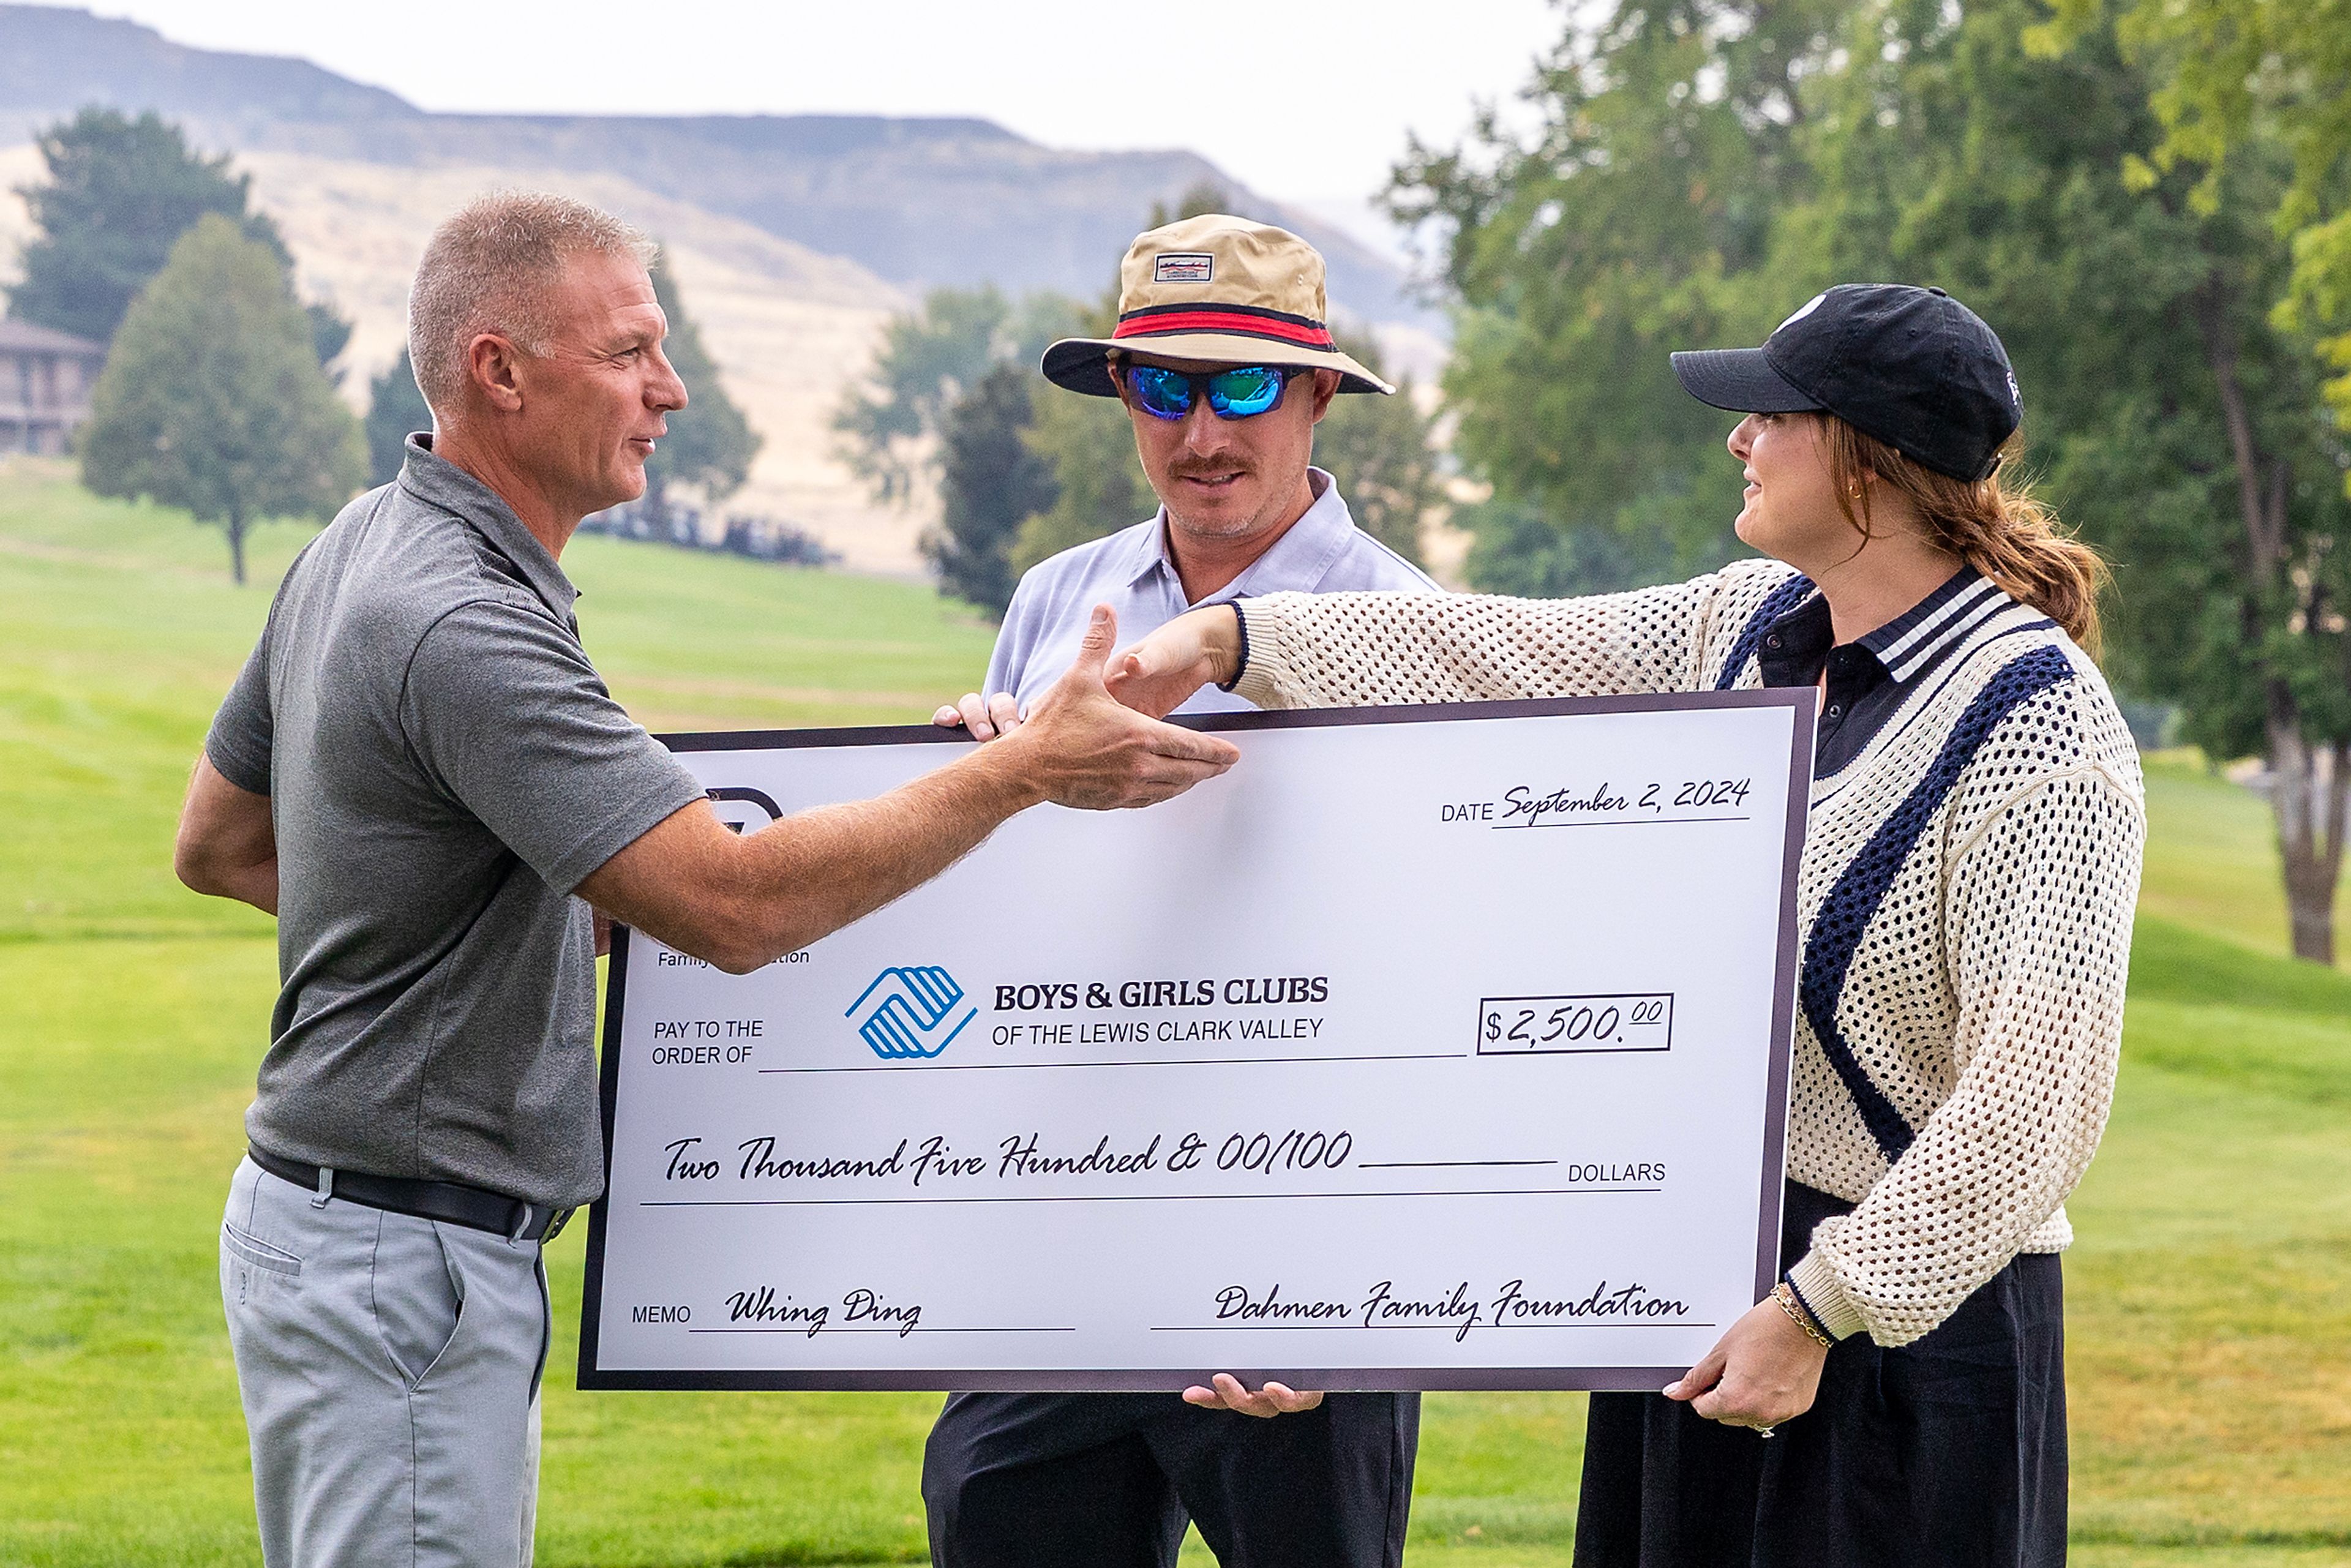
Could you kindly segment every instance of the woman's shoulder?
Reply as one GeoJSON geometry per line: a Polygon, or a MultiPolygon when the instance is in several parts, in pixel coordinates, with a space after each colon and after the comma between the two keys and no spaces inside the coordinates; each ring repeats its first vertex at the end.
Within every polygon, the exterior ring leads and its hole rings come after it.
{"type": "Polygon", "coordinates": [[[1760,612],[1769,611],[1775,618],[1816,592],[1815,587],[1792,566],[1767,557],[1737,559],[1683,586],[1710,594],[1717,606],[1716,624],[1731,626],[1734,632],[1760,612]]]}
{"type": "Polygon", "coordinates": [[[1758,650],[1771,625],[1813,596],[1818,590],[1792,566],[1766,557],[1737,560],[1680,587],[1701,595],[1707,606],[1701,631],[1700,676],[1704,682],[1718,685],[1737,679],[1758,650]]]}
{"type": "Polygon", "coordinates": [[[1950,664],[1942,705],[1950,716],[1951,734],[1945,746],[1967,750],[1966,768],[1978,797],[2012,797],[2068,776],[2099,779],[2136,801],[2144,800],[2137,750],[2106,681],[2094,659],[2059,627],[2032,607],[2020,604],[1992,618],[1950,664]]]}

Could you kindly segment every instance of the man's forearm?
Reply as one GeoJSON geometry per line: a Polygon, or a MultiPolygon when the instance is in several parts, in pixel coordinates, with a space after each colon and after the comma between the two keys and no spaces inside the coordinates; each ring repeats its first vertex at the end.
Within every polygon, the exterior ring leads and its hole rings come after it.
{"type": "Polygon", "coordinates": [[[946,870],[1016,812],[1048,800],[1083,810],[1133,809],[1163,801],[1229,768],[1240,754],[1229,742],[1139,716],[1113,700],[1102,681],[1115,640],[1115,620],[1107,607],[1097,607],[1075,664],[1040,700],[1029,721],[955,762],[873,800],[807,810],[739,839],[728,833],[705,800],[684,806],[612,856],[575,890],[588,902],[666,944],[737,973],[747,972],[852,923],[946,870]]]}
{"type": "Polygon", "coordinates": [[[989,747],[874,799],[805,810],[737,841],[740,852],[722,878],[721,920],[733,929],[711,932],[725,956],[712,960],[739,972],[798,949],[863,917],[943,873],[988,837],[1000,823],[1043,797],[1019,766],[1017,755],[989,747]]]}
{"type": "Polygon", "coordinates": [[[205,757],[200,757],[192,775],[173,845],[173,870],[189,889],[206,895],[236,899],[274,915],[278,904],[278,861],[270,798],[231,784],[205,757]]]}
{"type": "Polygon", "coordinates": [[[277,913],[279,893],[278,866],[275,857],[264,863],[238,868],[221,875],[218,892],[221,895],[242,901],[273,916],[277,913]]]}
{"type": "Polygon", "coordinates": [[[277,862],[274,857],[261,863],[201,860],[183,854],[175,864],[175,872],[184,885],[201,894],[241,901],[274,916],[277,913],[278,893],[277,862]]]}

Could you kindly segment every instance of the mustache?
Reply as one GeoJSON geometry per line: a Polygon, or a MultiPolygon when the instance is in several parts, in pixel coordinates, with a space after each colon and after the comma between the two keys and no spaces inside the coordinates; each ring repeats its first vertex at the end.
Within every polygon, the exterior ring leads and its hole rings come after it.
{"type": "Polygon", "coordinates": [[[1254,472],[1253,465],[1236,457],[1219,457],[1185,460],[1170,464],[1169,473],[1176,478],[1204,477],[1212,476],[1238,475],[1245,476],[1254,472]]]}

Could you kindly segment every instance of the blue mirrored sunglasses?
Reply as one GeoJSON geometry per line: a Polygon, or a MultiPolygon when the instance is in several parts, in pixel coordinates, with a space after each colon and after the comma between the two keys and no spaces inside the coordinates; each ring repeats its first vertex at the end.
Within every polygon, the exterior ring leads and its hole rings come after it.
{"type": "Polygon", "coordinates": [[[1221,419],[1237,420],[1267,413],[1280,405],[1289,379],[1303,371],[1303,367],[1247,366],[1207,373],[1185,371],[1156,366],[1130,365],[1123,367],[1123,376],[1135,403],[1153,417],[1167,421],[1182,420],[1204,396],[1212,413],[1221,419]]]}

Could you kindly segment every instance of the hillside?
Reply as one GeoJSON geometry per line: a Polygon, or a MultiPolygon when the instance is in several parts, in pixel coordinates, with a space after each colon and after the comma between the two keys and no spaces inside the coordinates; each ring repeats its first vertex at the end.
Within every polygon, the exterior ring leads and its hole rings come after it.
{"type": "MultiPolygon", "coordinates": [[[[1044,148],[986,120],[848,116],[530,116],[434,114],[299,60],[198,50],[173,44],[141,25],[51,7],[0,4],[0,144],[89,102],[158,110],[183,120],[205,144],[244,151],[285,151],[408,170],[454,165],[610,173],[824,253],[847,257],[893,283],[914,288],[993,282],[1011,292],[1043,287],[1094,295],[1149,208],[1205,180],[1228,190],[1239,209],[1285,223],[1318,244],[1330,262],[1332,296],[1366,321],[1438,328],[1438,319],[1407,294],[1398,269],[1343,233],[1255,193],[1198,155],[1178,150],[1110,152],[1044,148]]],[[[789,13],[776,13],[778,47],[789,13]]]]}
{"type": "Polygon", "coordinates": [[[859,570],[914,578],[925,570],[915,545],[930,508],[879,506],[835,455],[830,416],[869,361],[882,323],[933,286],[1053,288],[1093,298],[1150,207],[1204,180],[1225,185],[1243,209],[1289,221],[1325,250],[1334,299],[1378,329],[1395,363],[1429,382],[1443,353],[1431,314],[1405,296],[1396,269],[1343,234],[1253,195],[1198,156],[1184,152],[1102,153],[1046,149],[982,120],[831,116],[717,118],[436,115],[300,60],[185,48],[141,25],[57,7],[0,4],[0,287],[10,278],[28,223],[17,189],[43,176],[29,134],[91,102],[159,110],[181,121],[200,147],[231,150],[295,252],[302,287],[354,319],[343,389],[356,408],[402,342],[412,268],[434,222],[472,196],[500,187],[558,189],[619,212],[662,240],[727,386],[766,443],[744,492],[727,504],[799,526],[859,570]]]}
{"type": "MultiPolygon", "coordinates": [[[[405,302],[415,260],[434,222],[473,196],[502,186],[556,187],[618,212],[661,239],[730,392],[765,439],[747,485],[727,506],[788,519],[819,538],[853,570],[911,577],[922,570],[914,542],[922,517],[909,509],[879,507],[833,455],[829,420],[847,384],[863,371],[882,323],[910,297],[852,261],[815,252],[747,224],[659,195],[619,176],[454,163],[411,171],[281,151],[241,155],[238,165],[255,176],[255,203],[277,222],[296,256],[304,293],[330,301],[356,324],[343,363],[343,390],[356,410],[364,408],[369,381],[393,361],[405,336],[405,302]]],[[[38,179],[42,168],[33,147],[0,148],[0,282],[4,286],[29,223],[15,188],[38,179]]]]}

